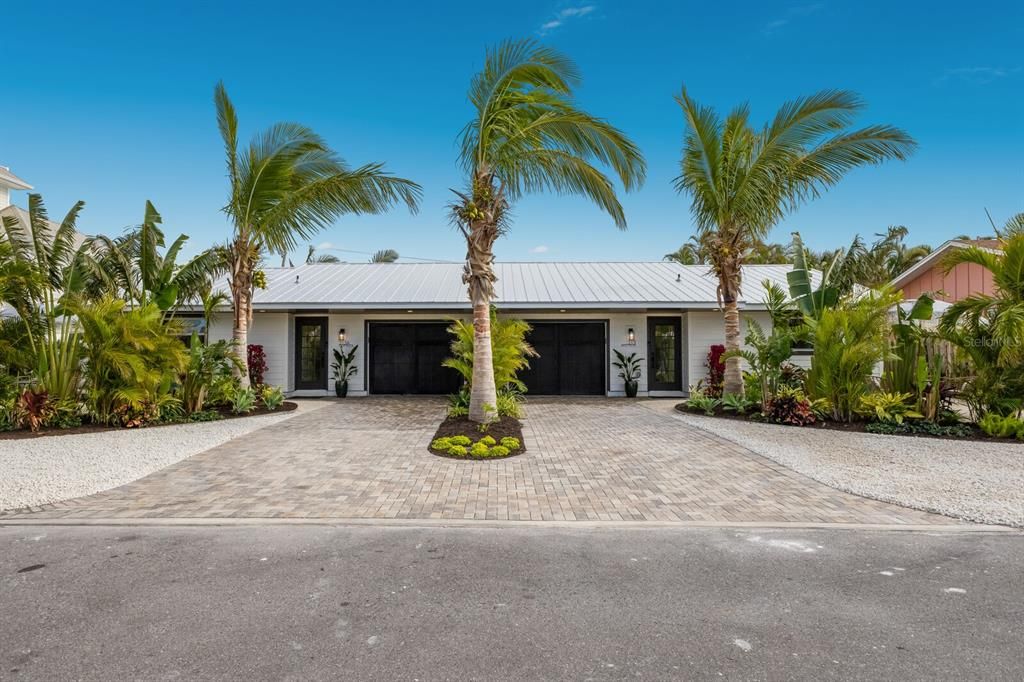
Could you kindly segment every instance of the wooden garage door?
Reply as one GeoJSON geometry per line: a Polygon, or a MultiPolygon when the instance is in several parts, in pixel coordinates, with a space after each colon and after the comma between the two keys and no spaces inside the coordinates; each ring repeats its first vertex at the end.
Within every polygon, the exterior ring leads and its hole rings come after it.
{"type": "Polygon", "coordinates": [[[373,394],[449,394],[458,390],[461,384],[461,377],[456,371],[442,366],[442,361],[449,356],[451,338],[447,331],[447,323],[370,323],[368,327],[369,373],[369,391],[373,394]]]}
{"type": "Polygon", "coordinates": [[[607,363],[605,326],[604,322],[529,322],[533,328],[528,338],[541,357],[530,358],[530,369],[519,375],[527,386],[529,395],[604,395],[606,390],[605,372],[607,363]]]}

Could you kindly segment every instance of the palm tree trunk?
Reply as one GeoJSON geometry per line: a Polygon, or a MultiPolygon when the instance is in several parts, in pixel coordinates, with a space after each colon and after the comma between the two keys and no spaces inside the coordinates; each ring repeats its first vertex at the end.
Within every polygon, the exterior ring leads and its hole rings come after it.
{"type": "Polygon", "coordinates": [[[497,419],[496,405],[497,401],[496,388],[494,377],[490,322],[490,302],[484,294],[476,294],[473,299],[474,344],[473,375],[470,400],[469,419],[480,424],[489,423],[497,419]]]}
{"type": "Polygon", "coordinates": [[[232,278],[230,283],[233,300],[233,339],[235,343],[235,352],[240,362],[234,370],[242,388],[249,388],[250,384],[247,357],[247,339],[249,322],[251,315],[252,274],[247,262],[243,259],[238,259],[234,265],[232,278]]]}
{"type": "MultiPolygon", "coordinates": [[[[725,343],[726,352],[739,350],[741,345],[739,312],[735,297],[730,296],[725,299],[723,307],[724,311],[725,343]]],[[[744,385],[741,366],[742,357],[737,356],[726,358],[723,382],[723,394],[742,396],[744,392],[744,385]]]]}

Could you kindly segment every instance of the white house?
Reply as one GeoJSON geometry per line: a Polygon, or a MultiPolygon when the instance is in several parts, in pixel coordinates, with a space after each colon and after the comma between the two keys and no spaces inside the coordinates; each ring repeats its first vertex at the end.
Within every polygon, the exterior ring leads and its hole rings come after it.
{"type": "MultiPolygon", "coordinates": [[[[717,282],[706,266],[685,266],[668,262],[543,262],[539,263],[496,263],[496,304],[500,314],[526,319],[533,327],[529,340],[540,354],[522,376],[531,394],[624,395],[624,386],[613,365],[613,349],[643,357],[640,395],[681,395],[706,374],[705,359],[711,345],[724,342],[724,324],[717,300],[717,282]]],[[[449,353],[450,338],[445,329],[453,318],[469,319],[470,309],[460,263],[349,264],[345,263],[266,269],[267,289],[256,291],[249,343],[263,345],[268,364],[267,383],[283,386],[292,395],[328,395],[331,391],[330,361],[332,348],[358,346],[358,373],[350,382],[350,394],[441,394],[454,392],[460,380],[440,363],[449,353]]],[[[785,288],[788,265],[745,265],[740,313],[770,329],[762,283],[767,279],[785,288]]],[[[231,314],[216,317],[209,332],[212,340],[231,338],[231,314]]]]}

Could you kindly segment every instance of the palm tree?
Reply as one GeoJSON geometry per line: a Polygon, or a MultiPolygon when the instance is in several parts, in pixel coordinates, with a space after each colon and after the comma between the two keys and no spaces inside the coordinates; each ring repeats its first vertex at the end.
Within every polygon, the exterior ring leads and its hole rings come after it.
{"type": "MultiPolygon", "coordinates": [[[[843,91],[825,91],[784,104],[771,122],[758,130],[751,126],[749,105],[742,104],[723,118],[711,107],[699,105],[684,89],[676,99],[683,111],[686,128],[680,174],[675,183],[677,191],[691,195],[691,209],[702,244],[706,246],[711,267],[719,282],[718,293],[724,316],[726,350],[737,350],[740,346],[739,300],[743,264],[749,251],[791,210],[826,191],[854,167],[909,157],[917,143],[905,132],[887,124],[849,130],[855,116],[864,106],[854,93],[843,91]]],[[[724,393],[742,395],[743,389],[740,357],[733,355],[726,363],[724,393]]]]}
{"type": "Polygon", "coordinates": [[[233,335],[240,361],[239,377],[244,387],[248,385],[246,355],[248,326],[252,318],[252,300],[255,272],[262,257],[269,253],[286,253],[295,248],[299,240],[306,240],[342,215],[382,213],[398,203],[405,203],[412,212],[417,209],[421,191],[416,183],[387,174],[381,164],[371,163],[352,169],[311,129],[295,123],[278,123],[253,138],[247,150],[239,150],[237,115],[223,84],[217,84],[214,95],[219,130],[225,146],[229,188],[228,201],[223,209],[233,223],[233,236],[228,245],[229,280],[233,303],[233,335]]]}
{"type": "Polygon", "coordinates": [[[337,256],[330,254],[317,254],[314,246],[309,244],[305,262],[308,264],[336,264],[341,262],[337,256]]]}
{"type": "Polygon", "coordinates": [[[393,249],[382,249],[384,250],[379,250],[373,253],[370,260],[371,263],[393,263],[399,259],[399,253],[393,249]]]}
{"type": "Polygon", "coordinates": [[[85,285],[95,299],[105,294],[124,298],[130,308],[143,307],[154,302],[165,314],[165,318],[182,304],[200,296],[211,280],[226,269],[224,248],[220,247],[209,248],[180,266],[176,260],[190,237],[183,234],[178,236],[162,255],[159,250],[165,247],[165,237],[160,227],[162,218],[153,205],[147,200],[142,225],[115,239],[100,235],[88,240],[93,256],[87,263],[91,281],[85,285]]]}
{"type": "Polygon", "coordinates": [[[974,373],[962,394],[976,420],[991,410],[1004,415],[1018,413],[1024,403],[1024,284],[1024,232],[1015,231],[1011,223],[1002,232],[1002,250],[997,252],[976,246],[952,250],[943,259],[942,264],[947,273],[961,263],[980,265],[991,272],[995,288],[995,294],[976,293],[951,305],[942,316],[939,327],[942,335],[970,358],[974,373]]]}
{"type": "Polygon", "coordinates": [[[700,265],[705,264],[705,257],[698,242],[695,237],[691,237],[688,241],[681,246],[675,251],[664,255],[663,260],[677,263],[681,265],[700,265]]]}
{"type": "Polygon", "coordinates": [[[206,287],[197,297],[202,309],[204,322],[205,336],[206,343],[210,344],[212,325],[217,313],[218,309],[232,301],[230,296],[225,292],[221,290],[213,290],[213,282],[208,282],[206,287]]]}
{"type": "Polygon", "coordinates": [[[613,183],[594,163],[610,167],[627,192],[641,186],[647,170],[639,149],[620,130],[576,107],[572,90],[581,80],[575,65],[566,57],[531,40],[507,41],[487,52],[483,70],[472,79],[468,96],[476,112],[462,132],[460,161],[467,175],[467,190],[456,193],[458,200],[451,208],[453,221],[468,242],[463,278],[472,304],[475,333],[473,374],[469,418],[478,423],[492,422],[497,398],[493,369],[490,328],[490,308],[494,293],[493,244],[510,226],[509,206],[524,194],[548,190],[587,197],[610,215],[618,228],[626,228],[626,220],[613,183]]]}

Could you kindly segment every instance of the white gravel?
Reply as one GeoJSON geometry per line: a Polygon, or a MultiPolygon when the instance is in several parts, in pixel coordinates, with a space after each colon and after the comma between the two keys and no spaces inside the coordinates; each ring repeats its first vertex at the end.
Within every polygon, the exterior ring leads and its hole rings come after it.
{"type": "Polygon", "coordinates": [[[326,406],[326,401],[298,401],[297,410],[278,414],[200,423],[21,439],[0,440],[0,510],[22,509],[92,494],[131,482],[179,461],[256,430],[276,424],[300,413],[326,406]]]}
{"type": "Polygon", "coordinates": [[[1024,444],[890,436],[763,424],[680,413],[665,401],[646,403],[655,409],[668,412],[681,421],[734,442],[810,478],[837,489],[878,500],[976,522],[1024,527],[1024,444]]]}

